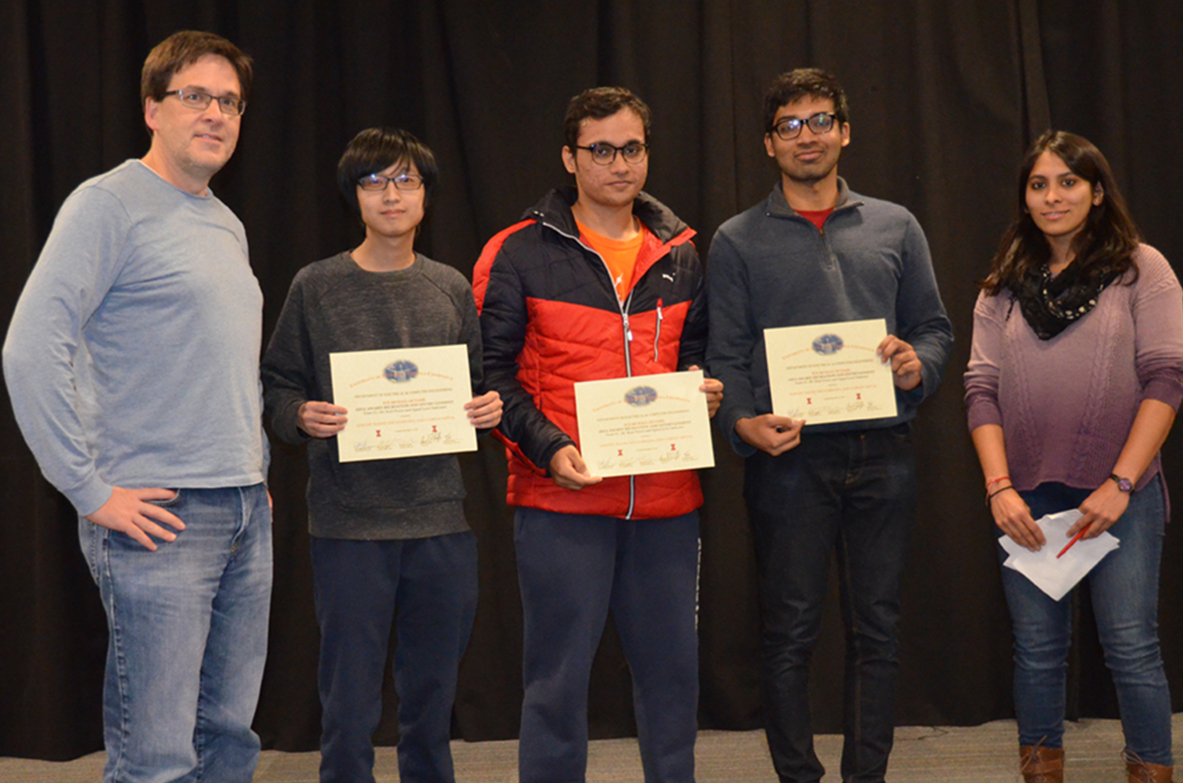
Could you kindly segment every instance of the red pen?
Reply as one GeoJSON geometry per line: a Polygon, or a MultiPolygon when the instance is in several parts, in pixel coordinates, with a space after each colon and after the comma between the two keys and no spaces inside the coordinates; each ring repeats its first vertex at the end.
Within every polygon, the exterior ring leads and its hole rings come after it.
{"type": "Polygon", "coordinates": [[[1087,529],[1087,526],[1081,529],[1072,539],[1060,552],[1056,557],[1058,559],[1070,549],[1075,543],[1081,539],[1087,529]]]}

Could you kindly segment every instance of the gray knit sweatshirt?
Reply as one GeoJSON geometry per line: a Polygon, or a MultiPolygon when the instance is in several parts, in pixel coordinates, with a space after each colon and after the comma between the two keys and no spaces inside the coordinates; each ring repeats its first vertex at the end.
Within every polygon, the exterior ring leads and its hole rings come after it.
{"type": "Polygon", "coordinates": [[[468,530],[463,510],[464,487],[456,454],[345,463],[338,462],[337,438],[311,438],[297,428],[297,411],[305,401],[333,401],[329,353],[454,344],[467,344],[473,388],[480,389],[482,352],[479,322],[470,285],[458,271],[419,255],[408,269],[382,273],[364,271],[345,253],[306,266],[296,275],[262,362],[266,407],[275,435],[290,443],[307,443],[310,474],[308,496],[310,533],[317,537],[371,540],[420,538],[468,530]]]}

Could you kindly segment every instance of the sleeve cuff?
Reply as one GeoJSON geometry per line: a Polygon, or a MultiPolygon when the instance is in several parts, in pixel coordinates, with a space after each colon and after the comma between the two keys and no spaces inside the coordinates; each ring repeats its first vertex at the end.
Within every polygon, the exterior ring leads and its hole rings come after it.
{"type": "Polygon", "coordinates": [[[717,416],[723,433],[734,451],[740,456],[746,458],[756,454],[756,448],[741,439],[735,428],[735,423],[742,418],[754,418],[756,415],[754,411],[746,409],[731,409],[726,415],[717,416]]]}
{"type": "Polygon", "coordinates": [[[112,496],[114,487],[104,482],[96,475],[82,485],[65,494],[68,500],[73,504],[79,515],[84,517],[93,513],[103,506],[112,496]]]}
{"type": "Polygon", "coordinates": [[[564,437],[551,444],[540,456],[540,459],[545,460],[541,464],[531,459],[537,469],[543,472],[545,475],[550,476],[549,468],[549,464],[555,454],[560,450],[568,445],[575,446],[574,441],[564,435],[564,437]]]}
{"type": "Polygon", "coordinates": [[[968,406],[967,420],[970,433],[981,426],[990,425],[1002,426],[1002,420],[1000,412],[997,406],[978,401],[978,402],[971,401],[968,406]]]}
{"type": "Polygon", "coordinates": [[[1170,406],[1177,412],[1183,402],[1183,389],[1176,383],[1166,379],[1156,379],[1149,382],[1145,388],[1142,399],[1154,399],[1170,406]]]}

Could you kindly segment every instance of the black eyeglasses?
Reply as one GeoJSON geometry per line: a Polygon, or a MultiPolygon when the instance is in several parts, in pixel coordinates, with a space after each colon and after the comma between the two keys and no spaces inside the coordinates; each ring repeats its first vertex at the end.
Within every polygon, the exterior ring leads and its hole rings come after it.
{"type": "Polygon", "coordinates": [[[617,153],[619,153],[628,164],[638,164],[645,160],[650,145],[638,142],[630,142],[620,148],[605,142],[598,142],[587,146],[577,146],[575,148],[590,151],[593,162],[602,165],[610,165],[615,161],[617,153]]]}
{"type": "Polygon", "coordinates": [[[222,115],[234,117],[240,116],[245,112],[246,101],[233,96],[226,96],[216,97],[202,91],[187,89],[178,89],[164,93],[165,97],[172,95],[177,96],[182,105],[187,108],[199,111],[203,111],[208,108],[211,103],[216,100],[222,115]]]}
{"type": "Polygon", "coordinates": [[[773,130],[780,139],[787,141],[797,138],[807,124],[813,134],[820,135],[828,132],[834,127],[838,116],[834,113],[819,112],[804,120],[797,118],[787,118],[782,120],[775,125],[773,130]]]}
{"type": "Polygon", "coordinates": [[[358,181],[358,186],[367,191],[385,191],[389,183],[393,183],[397,190],[412,191],[419,189],[423,184],[423,178],[419,175],[404,173],[389,177],[376,173],[361,177],[358,181]]]}

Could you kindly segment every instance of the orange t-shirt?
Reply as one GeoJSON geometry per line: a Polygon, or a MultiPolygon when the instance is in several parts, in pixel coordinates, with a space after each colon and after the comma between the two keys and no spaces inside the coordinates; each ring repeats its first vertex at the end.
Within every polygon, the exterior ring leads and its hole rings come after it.
{"type": "Polygon", "coordinates": [[[584,241],[603,258],[609,269],[619,300],[622,301],[626,298],[632,282],[632,278],[638,253],[644,242],[648,229],[641,222],[640,230],[635,237],[627,240],[614,240],[593,232],[577,220],[577,226],[584,241]]]}

